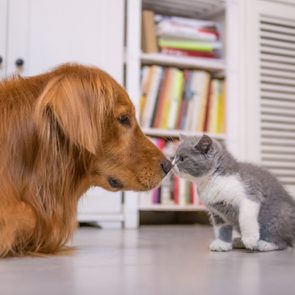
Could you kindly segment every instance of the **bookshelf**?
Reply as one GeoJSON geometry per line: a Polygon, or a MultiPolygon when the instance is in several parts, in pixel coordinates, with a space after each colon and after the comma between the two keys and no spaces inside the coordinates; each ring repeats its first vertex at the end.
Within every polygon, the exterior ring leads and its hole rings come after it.
{"type": "MultiPolygon", "coordinates": [[[[214,138],[223,141],[234,155],[239,155],[239,158],[243,158],[242,144],[243,140],[241,130],[243,128],[244,120],[241,110],[245,107],[239,98],[241,89],[239,83],[241,78],[239,54],[242,50],[239,45],[240,35],[240,22],[239,15],[240,11],[239,0],[224,1],[216,0],[210,0],[210,4],[204,9],[205,1],[186,1],[187,11],[183,8],[184,6],[181,0],[165,0],[160,6],[159,1],[147,0],[135,1],[127,0],[127,32],[125,57],[126,65],[126,88],[137,110],[139,110],[139,102],[141,94],[140,85],[140,75],[141,67],[147,65],[155,65],[176,67],[181,69],[200,70],[205,70],[210,73],[215,77],[225,77],[227,82],[226,95],[226,127],[226,132],[221,134],[208,134],[214,138]],[[188,16],[197,18],[217,21],[222,24],[222,41],[224,45],[222,54],[220,58],[204,58],[176,56],[159,53],[144,53],[141,49],[141,18],[143,9],[155,10],[160,13],[170,15],[188,16]],[[182,7],[181,11],[174,8],[177,7],[182,7]]],[[[125,193],[125,200],[126,228],[136,228],[139,224],[139,211],[202,211],[206,210],[205,206],[194,204],[181,205],[173,204],[148,204],[140,201],[140,193],[132,192],[125,193]]],[[[170,130],[150,128],[144,128],[143,131],[147,136],[153,137],[170,138],[174,139],[178,137],[180,133],[187,135],[199,136],[205,133],[179,130],[174,129],[170,130]]]]}

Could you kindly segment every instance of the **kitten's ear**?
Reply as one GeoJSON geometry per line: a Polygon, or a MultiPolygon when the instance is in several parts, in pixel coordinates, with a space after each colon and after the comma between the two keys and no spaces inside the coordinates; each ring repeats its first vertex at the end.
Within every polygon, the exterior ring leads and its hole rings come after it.
{"type": "Polygon", "coordinates": [[[198,142],[194,147],[194,149],[195,149],[203,153],[207,153],[212,145],[213,141],[212,140],[209,136],[205,135],[203,135],[198,142]]]}
{"type": "Polygon", "coordinates": [[[189,138],[187,135],[180,133],[179,136],[180,141],[184,141],[189,138]]]}

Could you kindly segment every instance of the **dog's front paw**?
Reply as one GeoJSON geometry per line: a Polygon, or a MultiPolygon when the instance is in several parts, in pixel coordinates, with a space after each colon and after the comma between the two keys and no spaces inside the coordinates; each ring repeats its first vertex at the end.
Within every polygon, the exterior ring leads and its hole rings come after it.
{"type": "Polygon", "coordinates": [[[227,242],[225,242],[219,239],[214,239],[216,240],[212,241],[209,247],[209,248],[211,251],[224,252],[232,250],[232,244],[227,242]]]}
{"type": "Polygon", "coordinates": [[[258,246],[259,236],[260,235],[250,235],[252,236],[248,235],[250,236],[242,236],[242,241],[246,249],[252,250],[256,250],[258,246]]]}

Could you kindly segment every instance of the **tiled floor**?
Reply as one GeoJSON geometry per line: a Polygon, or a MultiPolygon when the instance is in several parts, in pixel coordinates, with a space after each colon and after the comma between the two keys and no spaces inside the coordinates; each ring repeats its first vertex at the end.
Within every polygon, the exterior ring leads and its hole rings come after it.
{"type": "Polygon", "coordinates": [[[208,244],[212,237],[212,231],[210,227],[204,226],[155,226],[151,227],[141,227],[139,231],[101,230],[94,228],[80,228],[76,234],[73,243],[79,248],[71,256],[55,256],[47,258],[13,258],[0,260],[0,295],[13,295],[17,294],[28,295],[60,295],[86,295],[90,294],[109,295],[115,294],[144,295],[204,294],[229,295],[233,294],[258,295],[264,294],[271,295],[282,295],[295,294],[295,251],[289,250],[281,252],[259,253],[252,253],[244,251],[235,251],[227,253],[213,253],[208,251],[208,244]]]}

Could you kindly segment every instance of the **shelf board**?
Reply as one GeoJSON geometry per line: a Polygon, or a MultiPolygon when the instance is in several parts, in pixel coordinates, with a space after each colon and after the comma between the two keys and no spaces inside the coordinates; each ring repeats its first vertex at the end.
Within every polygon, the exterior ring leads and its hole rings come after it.
{"type": "Polygon", "coordinates": [[[197,68],[210,70],[217,71],[221,71],[225,70],[225,63],[223,59],[204,58],[188,57],[176,56],[158,53],[141,53],[141,62],[144,64],[156,64],[163,65],[176,66],[184,68],[197,68]]]}
{"type": "Polygon", "coordinates": [[[142,0],[143,8],[155,11],[157,13],[168,15],[175,15],[189,17],[194,18],[207,19],[213,17],[218,14],[224,12],[225,8],[225,0],[185,0],[187,1],[179,0],[142,0]]]}
{"type": "Polygon", "coordinates": [[[152,205],[148,205],[140,206],[139,209],[141,211],[207,211],[206,207],[198,205],[186,205],[168,204],[164,204],[166,205],[160,204],[150,204],[152,205]]]}
{"type": "Polygon", "coordinates": [[[85,222],[98,221],[102,222],[117,221],[123,221],[124,219],[124,217],[122,213],[106,213],[96,212],[98,213],[92,212],[78,212],[78,214],[77,218],[79,222],[85,222]]]}
{"type": "Polygon", "coordinates": [[[178,138],[179,136],[179,134],[181,134],[189,136],[201,136],[204,134],[206,134],[211,137],[217,139],[222,139],[222,140],[226,139],[226,135],[224,134],[213,134],[202,132],[195,132],[179,130],[168,130],[164,129],[148,128],[143,128],[142,130],[146,135],[151,136],[169,137],[178,138]]]}

